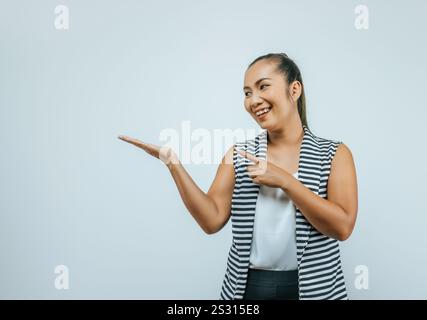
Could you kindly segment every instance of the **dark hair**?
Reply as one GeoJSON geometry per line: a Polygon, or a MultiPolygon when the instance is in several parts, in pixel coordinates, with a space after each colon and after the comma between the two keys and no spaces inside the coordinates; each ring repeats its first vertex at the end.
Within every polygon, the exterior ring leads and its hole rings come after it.
{"type": "Polygon", "coordinates": [[[248,69],[254,64],[258,61],[266,59],[276,61],[277,63],[277,71],[283,74],[284,77],[288,84],[289,84],[296,80],[300,82],[302,87],[301,94],[297,102],[297,107],[301,122],[303,124],[308,128],[306,113],[306,102],[303,83],[301,73],[298,67],[295,62],[291,59],[284,53],[271,53],[264,55],[260,56],[250,63],[247,69],[248,69]]]}

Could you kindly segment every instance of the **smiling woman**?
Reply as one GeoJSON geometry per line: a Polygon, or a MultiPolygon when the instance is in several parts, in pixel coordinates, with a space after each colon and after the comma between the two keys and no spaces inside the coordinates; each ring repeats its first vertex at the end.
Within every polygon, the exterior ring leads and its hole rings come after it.
{"type": "Polygon", "coordinates": [[[349,148],[340,141],[322,138],[312,133],[307,124],[304,88],[300,71],[292,59],[282,52],[258,57],[247,68],[244,79],[244,107],[264,131],[250,139],[237,142],[227,151],[218,167],[216,175],[208,191],[201,190],[183,167],[179,158],[171,148],[164,148],[124,136],[118,137],[141,148],[151,155],[163,161],[170,171],[185,206],[203,230],[208,234],[217,233],[231,218],[233,240],[230,248],[220,295],[220,299],[348,299],[340,257],[339,242],[348,239],[355,225],[357,210],[357,182],[354,162],[349,148]]]}
{"type": "Polygon", "coordinates": [[[229,254],[220,299],[348,299],[341,265],[338,241],[348,239],[354,227],[357,210],[357,186],[354,162],[349,149],[342,142],[318,137],[308,129],[303,81],[299,68],[286,54],[268,54],[254,60],[246,71],[244,81],[244,104],[247,111],[265,131],[252,140],[248,140],[235,144],[238,151],[233,154],[233,167],[236,175],[231,207],[231,214],[233,225],[233,240],[229,254]]]}
{"type": "Polygon", "coordinates": [[[284,54],[270,54],[256,59],[250,64],[245,74],[245,84],[243,88],[245,97],[245,109],[252,115],[262,128],[272,128],[292,120],[288,118],[299,116],[301,123],[307,126],[304,88],[300,71],[296,64],[284,54]],[[296,102],[297,112],[291,106],[296,102]],[[275,125],[268,123],[272,121],[276,122],[275,125]]]}

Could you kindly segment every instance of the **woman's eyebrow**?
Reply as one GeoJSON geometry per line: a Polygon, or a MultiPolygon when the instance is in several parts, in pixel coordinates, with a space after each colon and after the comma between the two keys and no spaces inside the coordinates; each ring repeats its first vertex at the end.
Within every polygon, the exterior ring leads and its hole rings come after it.
{"type": "MultiPolygon", "coordinates": [[[[255,86],[260,82],[263,80],[267,80],[265,79],[271,80],[271,78],[265,77],[259,79],[255,82],[255,86]]],[[[243,89],[243,90],[245,89],[249,89],[249,88],[248,86],[244,86],[243,89]]]]}

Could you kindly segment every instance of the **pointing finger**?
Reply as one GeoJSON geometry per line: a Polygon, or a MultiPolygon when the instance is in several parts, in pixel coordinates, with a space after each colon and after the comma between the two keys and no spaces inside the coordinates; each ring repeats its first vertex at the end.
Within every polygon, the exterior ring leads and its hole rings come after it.
{"type": "Polygon", "coordinates": [[[238,150],[236,151],[244,157],[256,163],[260,162],[259,161],[259,159],[253,155],[245,151],[238,150]]]}

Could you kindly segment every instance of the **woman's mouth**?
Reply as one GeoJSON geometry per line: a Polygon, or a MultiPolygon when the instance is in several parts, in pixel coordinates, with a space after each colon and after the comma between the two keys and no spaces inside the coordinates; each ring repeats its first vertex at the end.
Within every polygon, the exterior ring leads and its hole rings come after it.
{"type": "Polygon", "coordinates": [[[256,115],[258,119],[264,119],[269,113],[272,107],[269,107],[265,108],[256,112],[256,115]]]}

